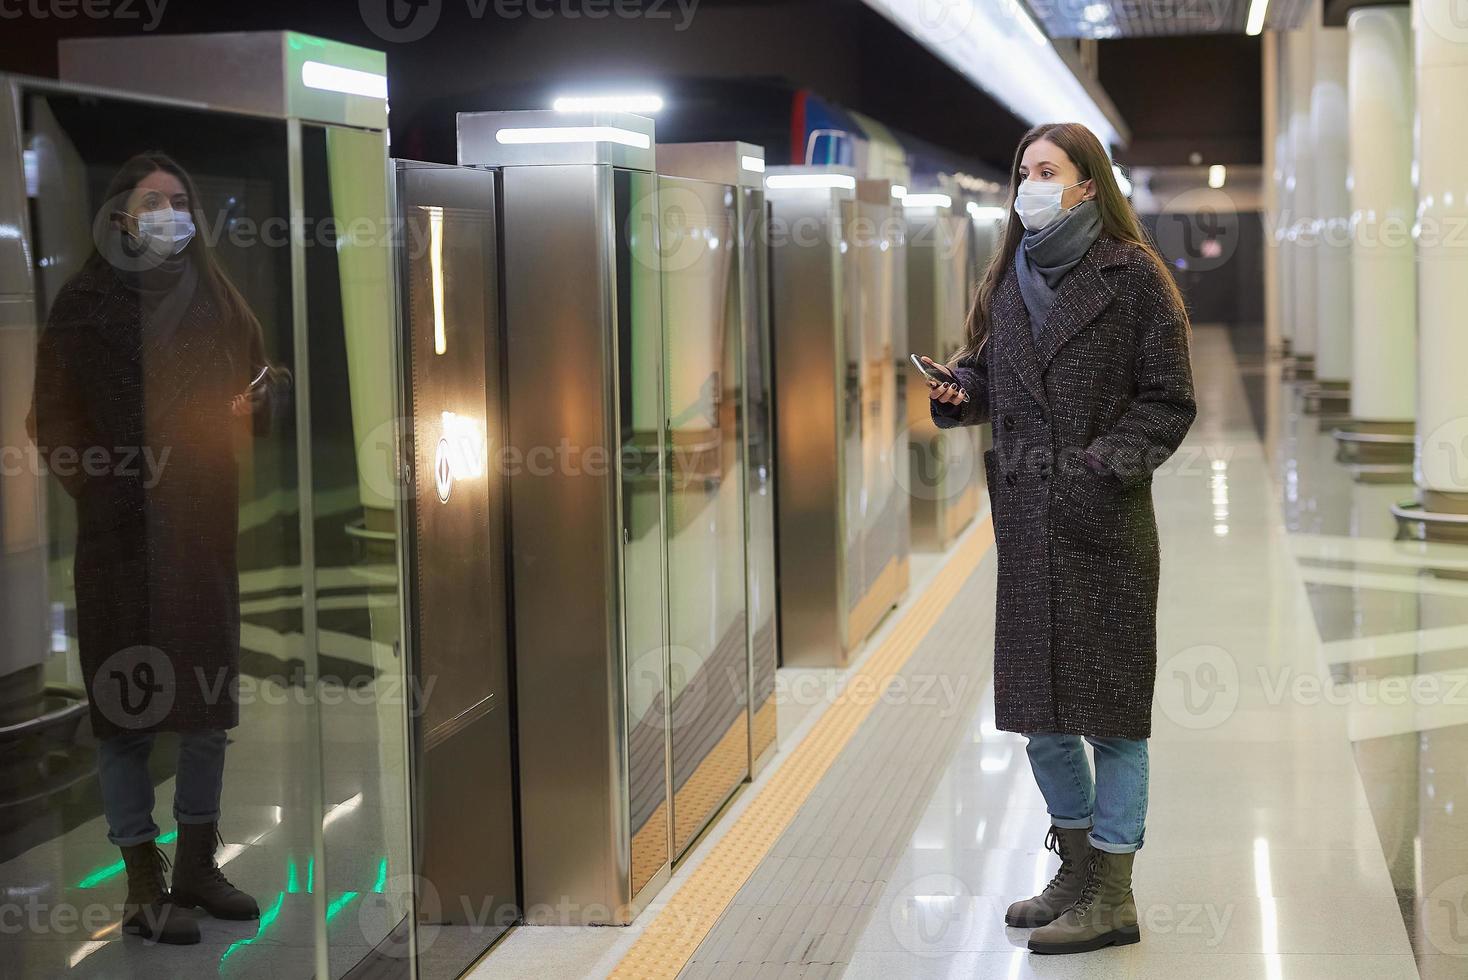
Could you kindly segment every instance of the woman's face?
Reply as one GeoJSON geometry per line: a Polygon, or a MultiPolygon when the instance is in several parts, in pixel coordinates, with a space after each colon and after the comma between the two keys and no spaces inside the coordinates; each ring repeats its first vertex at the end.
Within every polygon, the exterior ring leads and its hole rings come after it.
{"type": "Polygon", "coordinates": [[[187,192],[182,183],[175,175],[163,170],[155,170],[142,179],[127,196],[123,211],[117,216],[124,229],[134,236],[138,233],[137,216],[152,211],[173,209],[188,212],[191,204],[187,192]]]}
{"type": "Polygon", "coordinates": [[[1067,187],[1062,196],[1062,208],[1069,209],[1081,202],[1094,196],[1093,182],[1089,180],[1079,183],[1083,179],[1080,171],[1065,152],[1056,144],[1041,137],[1028,146],[1022,155],[1019,171],[1020,178],[1056,183],[1067,187]]]}

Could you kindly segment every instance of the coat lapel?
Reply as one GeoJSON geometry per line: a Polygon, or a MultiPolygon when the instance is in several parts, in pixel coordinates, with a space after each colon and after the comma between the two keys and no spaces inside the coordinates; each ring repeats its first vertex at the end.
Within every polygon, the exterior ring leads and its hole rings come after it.
{"type": "Polygon", "coordinates": [[[1080,264],[1062,279],[1056,293],[1054,304],[1035,345],[1038,370],[1042,374],[1065,343],[1090,324],[1105,310],[1115,296],[1115,292],[1102,270],[1126,263],[1128,253],[1122,243],[1103,235],[1089,250],[1080,264]]]}
{"type": "Polygon", "coordinates": [[[1043,406],[1049,406],[1034,343],[1028,313],[1018,286],[1018,277],[1012,263],[994,296],[990,321],[994,328],[996,344],[1010,362],[1027,391],[1043,406]]]}

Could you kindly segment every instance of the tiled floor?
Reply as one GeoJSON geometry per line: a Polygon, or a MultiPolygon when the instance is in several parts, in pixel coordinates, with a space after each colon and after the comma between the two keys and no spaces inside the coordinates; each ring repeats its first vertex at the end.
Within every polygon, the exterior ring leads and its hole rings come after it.
{"type": "MultiPolygon", "coordinates": [[[[1025,931],[1004,928],[1002,907],[1047,881],[1055,859],[1041,847],[1047,821],[1018,737],[994,729],[990,677],[994,558],[985,558],[903,670],[934,681],[936,705],[901,699],[876,706],[685,969],[687,977],[1012,978],[1427,978],[1468,977],[1468,548],[1395,541],[1389,503],[1412,495],[1409,485],[1356,485],[1334,458],[1335,444],[1249,340],[1199,325],[1194,342],[1201,415],[1186,445],[1157,476],[1155,492],[1164,548],[1149,823],[1135,881],[1145,937],[1139,945],[1075,957],[1038,958],[1024,951],[1025,931]]],[[[294,975],[310,938],[296,926],[312,921],[310,870],[291,867],[308,800],[289,797],[278,771],[279,746],[291,732],[260,714],[230,758],[228,839],[239,847],[230,871],[280,908],[257,942],[212,926],[200,959],[219,975],[294,975]]],[[[628,929],[518,928],[481,963],[471,977],[604,977],[819,716],[839,683],[835,672],[781,672],[781,753],[760,781],[745,789],[638,922],[628,929]]],[[[399,836],[377,776],[394,760],[350,757],[353,727],[377,722],[342,714],[326,783],[327,803],[350,804],[327,828],[336,887],[369,897],[383,837],[399,836]]],[[[103,935],[28,945],[23,959],[9,963],[0,942],[0,971],[162,976],[153,957],[103,935]]],[[[66,850],[35,848],[4,868],[11,893],[27,881],[74,882],[78,902],[87,874],[112,859],[93,817],[67,830],[66,850]]],[[[931,556],[914,561],[912,596],[921,595],[937,564],[931,556]]],[[[361,912],[340,917],[342,927],[361,928],[361,912]]]]}
{"type": "MultiPolygon", "coordinates": [[[[968,719],[942,728],[876,711],[822,788],[711,934],[683,975],[702,976],[1292,978],[1468,976],[1468,936],[1458,924],[1468,886],[1468,841],[1458,800],[1468,788],[1468,695],[1394,703],[1380,680],[1429,676],[1448,692],[1468,660],[1468,587],[1429,568],[1462,574],[1468,550],[1395,543],[1388,505],[1411,487],[1356,485],[1333,459],[1335,445],[1269,365],[1218,327],[1199,326],[1194,339],[1201,417],[1183,450],[1159,473],[1155,490],[1164,547],[1149,830],[1135,873],[1145,939],[1135,947],[1067,958],[1034,958],[1023,949],[1026,932],[1003,927],[1002,907],[1046,882],[1055,860],[1040,847],[1047,820],[1018,737],[994,730],[988,689],[968,719]],[[927,796],[883,809],[881,818],[823,844],[818,827],[838,827],[839,806],[914,792],[927,796]],[[849,856],[857,842],[881,893],[816,861],[791,861],[796,848],[837,847],[849,856]],[[910,832],[900,816],[919,814],[910,832]],[[948,744],[928,744],[938,730],[948,744]]],[[[991,624],[954,611],[928,641],[935,649],[962,652],[961,666],[935,660],[928,668],[986,680],[991,624]]],[[[962,593],[973,605],[992,608],[992,581],[981,568],[962,593]]]]}

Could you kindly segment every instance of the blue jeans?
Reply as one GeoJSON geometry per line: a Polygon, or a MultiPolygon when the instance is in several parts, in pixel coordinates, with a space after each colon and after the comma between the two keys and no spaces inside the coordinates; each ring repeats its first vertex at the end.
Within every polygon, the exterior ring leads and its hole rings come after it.
{"type": "Polygon", "coordinates": [[[1089,837],[1092,847],[1112,853],[1131,853],[1142,847],[1148,798],[1148,752],[1146,740],[1084,736],[1094,750],[1096,769],[1094,782],[1080,736],[1051,733],[1027,734],[1027,752],[1035,779],[1044,798],[1054,826],[1062,828],[1092,828],[1089,837]]]}
{"type": "MultiPolygon", "coordinates": [[[[152,732],[121,735],[100,740],[98,754],[99,776],[110,841],[117,846],[130,846],[151,841],[159,835],[159,829],[153,820],[154,790],[148,764],[154,741],[152,732]]],[[[209,823],[218,821],[227,737],[223,730],[205,730],[180,734],[173,807],[175,820],[179,823],[209,823]]]]}

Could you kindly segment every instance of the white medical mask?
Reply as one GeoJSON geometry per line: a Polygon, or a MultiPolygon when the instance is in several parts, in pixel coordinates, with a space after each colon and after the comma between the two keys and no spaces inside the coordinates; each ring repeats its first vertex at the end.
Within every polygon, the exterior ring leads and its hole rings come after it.
{"type": "Polygon", "coordinates": [[[1015,210],[1025,228],[1030,231],[1038,231],[1048,226],[1062,213],[1061,203],[1065,190],[1086,182],[1082,180],[1069,185],[1062,185],[1056,182],[1025,179],[1020,183],[1015,200],[1015,210]]]}
{"type": "Polygon", "coordinates": [[[193,239],[196,229],[190,212],[167,208],[156,210],[143,212],[135,216],[138,230],[137,239],[158,255],[177,255],[193,239]]]}

